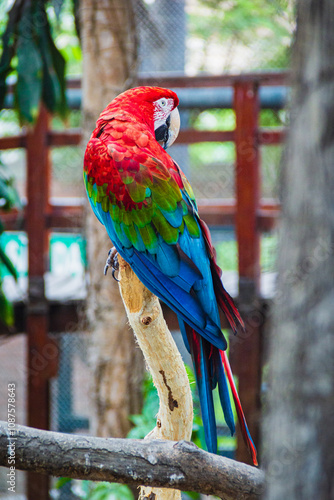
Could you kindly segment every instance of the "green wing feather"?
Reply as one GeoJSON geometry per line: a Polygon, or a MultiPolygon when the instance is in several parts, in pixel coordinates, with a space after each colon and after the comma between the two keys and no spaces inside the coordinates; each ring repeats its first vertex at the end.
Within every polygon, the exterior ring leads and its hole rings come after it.
{"type": "Polygon", "coordinates": [[[183,193],[173,175],[159,160],[147,154],[145,162],[141,153],[140,162],[133,158],[130,165],[129,160],[114,162],[109,153],[109,158],[110,180],[102,183],[102,176],[84,175],[87,192],[94,205],[101,204],[102,210],[109,213],[118,236],[125,244],[129,242],[139,251],[148,250],[151,254],[156,254],[159,243],[159,236],[168,244],[177,244],[179,236],[186,229],[192,238],[198,238],[200,234],[200,229],[196,219],[196,206],[191,188],[183,175],[182,182],[185,188],[183,193]]]}

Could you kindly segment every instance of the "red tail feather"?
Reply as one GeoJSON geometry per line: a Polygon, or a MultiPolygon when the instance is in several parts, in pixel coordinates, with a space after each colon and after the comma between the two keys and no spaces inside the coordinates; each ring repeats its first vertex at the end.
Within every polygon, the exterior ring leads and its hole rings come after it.
{"type": "Polygon", "coordinates": [[[246,444],[252,457],[253,463],[256,466],[258,466],[257,455],[256,449],[253,442],[249,432],[245,417],[241,404],[234,381],[233,376],[229,362],[225,351],[220,351],[222,361],[231,389],[237,413],[243,437],[246,444]]]}

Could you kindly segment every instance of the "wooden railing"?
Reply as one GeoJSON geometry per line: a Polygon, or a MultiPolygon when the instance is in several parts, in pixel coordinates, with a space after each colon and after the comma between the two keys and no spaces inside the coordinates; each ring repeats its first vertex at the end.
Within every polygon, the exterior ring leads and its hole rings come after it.
{"type": "MultiPolygon", "coordinates": [[[[261,199],[260,184],[260,145],[280,144],[284,139],[284,130],[264,130],[259,127],[259,86],[284,85],[287,80],[287,73],[262,73],[243,75],[183,77],[161,76],[141,79],[140,85],[156,85],[173,88],[218,87],[232,86],[234,90],[233,108],[236,114],[236,129],[229,131],[201,131],[189,129],[180,131],[178,144],[192,144],[198,142],[217,142],[234,141],[236,149],[236,197],[232,200],[199,201],[200,216],[210,225],[235,225],[238,245],[239,291],[238,303],[246,324],[246,331],[237,342],[232,342],[231,359],[235,373],[239,376],[239,391],[255,443],[259,442],[258,426],[260,409],[261,357],[261,337],[265,316],[260,300],[260,237],[262,232],[269,230],[275,225],[279,212],[279,207],[277,203],[261,199]],[[254,321],[254,314],[262,319],[254,321]]],[[[35,129],[15,136],[0,138],[0,150],[25,148],[27,153],[27,203],[23,215],[16,212],[0,214],[8,229],[26,229],[28,237],[29,261],[28,277],[29,282],[28,305],[17,304],[16,325],[28,333],[28,425],[44,429],[49,429],[49,379],[57,373],[57,356],[49,358],[45,355],[46,346],[53,346],[55,341],[48,336],[49,332],[64,331],[68,320],[77,321],[76,311],[73,304],[51,304],[45,298],[44,275],[48,268],[48,234],[51,229],[64,230],[80,228],[83,222],[83,206],[57,206],[50,203],[50,169],[49,152],[51,147],[80,145],[82,138],[80,129],[57,131],[51,130],[48,113],[42,108],[35,129]],[[36,370],[36,359],[41,357],[46,361],[36,370]],[[26,315],[25,320],[21,317],[24,310],[26,315]],[[61,309],[62,315],[56,314],[61,309]]],[[[38,491],[29,489],[29,498],[36,500],[46,498],[47,484],[41,476],[38,480],[32,475],[28,484],[38,484],[38,491]]],[[[248,462],[248,455],[239,438],[237,458],[248,462]]],[[[175,318],[166,310],[167,321],[175,325],[175,318]]],[[[71,83],[71,88],[80,88],[80,81],[71,83]]]]}

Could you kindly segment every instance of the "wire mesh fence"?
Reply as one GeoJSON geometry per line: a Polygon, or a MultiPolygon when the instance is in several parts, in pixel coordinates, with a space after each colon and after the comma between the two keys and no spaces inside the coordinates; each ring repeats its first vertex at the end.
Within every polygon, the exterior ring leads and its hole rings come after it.
{"type": "Polygon", "coordinates": [[[51,419],[51,429],[56,431],[70,433],[83,432],[87,433],[89,429],[90,408],[89,401],[90,379],[88,359],[88,334],[81,332],[73,331],[57,335],[57,340],[60,354],[58,372],[57,377],[52,380],[51,419]]]}
{"type": "Polygon", "coordinates": [[[193,75],[203,71],[216,74],[229,72],[252,71],[261,69],[284,68],[288,67],[290,42],[295,27],[294,12],[294,3],[289,0],[275,0],[268,2],[263,0],[238,2],[231,2],[224,0],[145,0],[136,2],[140,44],[139,43],[140,66],[143,71],[181,71],[193,75]]]}

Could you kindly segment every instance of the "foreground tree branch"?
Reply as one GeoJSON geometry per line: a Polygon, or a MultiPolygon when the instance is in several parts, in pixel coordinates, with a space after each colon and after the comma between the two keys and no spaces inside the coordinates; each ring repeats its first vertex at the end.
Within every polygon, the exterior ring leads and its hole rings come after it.
{"type": "Polygon", "coordinates": [[[23,426],[16,426],[14,436],[9,434],[7,422],[0,422],[0,466],[8,467],[8,445],[15,442],[15,469],[26,470],[56,476],[63,476],[78,479],[124,483],[130,485],[145,485],[199,492],[205,494],[214,494],[225,500],[254,500],[260,498],[264,482],[264,473],[253,467],[203,451],[191,443],[183,441],[178,442],[155,440],[109,439],[78,435],[73,435],[39,430],[23,426]]]}

